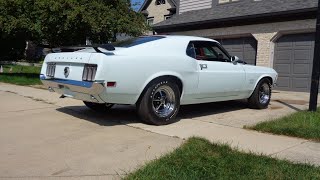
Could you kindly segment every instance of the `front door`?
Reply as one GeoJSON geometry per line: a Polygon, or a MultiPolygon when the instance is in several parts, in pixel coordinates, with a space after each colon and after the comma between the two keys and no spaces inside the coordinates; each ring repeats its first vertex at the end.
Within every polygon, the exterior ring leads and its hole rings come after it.
{"type": "Polygon", "coordinates": [[[207,99],[208,102],[218,100],[220,101],[233,99],[237,97],[242,97],[244,92],[243,92],[245,81],[245,73],[242,63],[232,63],[229,55],[218,43],[207,41],[197,41],[193,43],[194,47],[199,70],[199,79],[198,90],[199,94],[198,99],[207,99]]]}

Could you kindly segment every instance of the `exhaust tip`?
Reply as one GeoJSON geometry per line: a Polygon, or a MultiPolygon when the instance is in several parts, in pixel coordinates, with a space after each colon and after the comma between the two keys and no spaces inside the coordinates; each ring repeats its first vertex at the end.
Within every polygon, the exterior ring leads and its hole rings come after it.
{"type": "Polygon", "coordinates": [[[51,92],[55,92],[52,87],[50,87],[47,89],[51,92]]]}

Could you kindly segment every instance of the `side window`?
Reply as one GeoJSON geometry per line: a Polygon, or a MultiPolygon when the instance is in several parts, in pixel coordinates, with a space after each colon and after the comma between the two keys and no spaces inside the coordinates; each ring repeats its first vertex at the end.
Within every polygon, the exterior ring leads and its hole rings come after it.
{"type": "Polygon", "coordinates": [[[191,41],[188,45],[186,52],[186,53],[188,56],[193,58],[196,59],[196,55],[194,45],[191,41]]]}
{"type": "Polygon", "coordinates": [[[201,50],[199,51],[203,51],[204,55],[204,57],[209,59],[212,58],[218,58],[218,54],[214,51],[215,50],[210,47],[204,47],[199,49],[201,50]]]}
{"type": "Polygon", "coordinates": [[[195,41],[193,43],[195,51],[195,56],[197,60],[212,61],[226,62],[230,62],[230,58],[226,51],[217,43],[208,41],[195,41]]]}
{"type": "Polygon", "coordinates": [[[214,51],[218,53],[219,57],[220,55],[221,57],[224,61],[230,61],[230,58],[221,50],[223,49],[219,49],[221,48],[217,46],[213,46],[214,51]]]}

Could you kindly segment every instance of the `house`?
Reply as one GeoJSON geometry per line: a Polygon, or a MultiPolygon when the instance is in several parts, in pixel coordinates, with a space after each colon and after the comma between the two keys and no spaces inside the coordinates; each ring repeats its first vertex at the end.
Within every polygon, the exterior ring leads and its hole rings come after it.
{"type": "Polygon", "coordinates": [[[167,20],[154,25],[154,30],[159,34],[170,34],[189,35],[207,37],[218,40],[232,55],[236,55],[250,64],[261,66],[272,67],[279,73],[278,84],[277,89],[281,90],[300,91],[309,91],[310,87],[312,68],[314,43],[315,39],[316,15],[318,4],[318,0],[192,0],[180,0],[178,3],[177,15],[167,20]]]}
{"type": "Polygon", "coordinates": [[[172,15],[176,14],[176,10],[177,6],[176,0],[145,0],[143,4],[139,10],[146,18],[147,22],[148,25],[152,26],[152,25],[163,21],[172,17],[172,15]]]}

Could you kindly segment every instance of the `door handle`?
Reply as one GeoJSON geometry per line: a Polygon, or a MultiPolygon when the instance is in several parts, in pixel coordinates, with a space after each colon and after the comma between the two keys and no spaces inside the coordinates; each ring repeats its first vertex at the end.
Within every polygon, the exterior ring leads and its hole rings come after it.
{"type": "Polygon", "coordinates": [[[200,64],[200,68],[201,70],[206,69],[208,68],[207,64],[200,64]]]}

